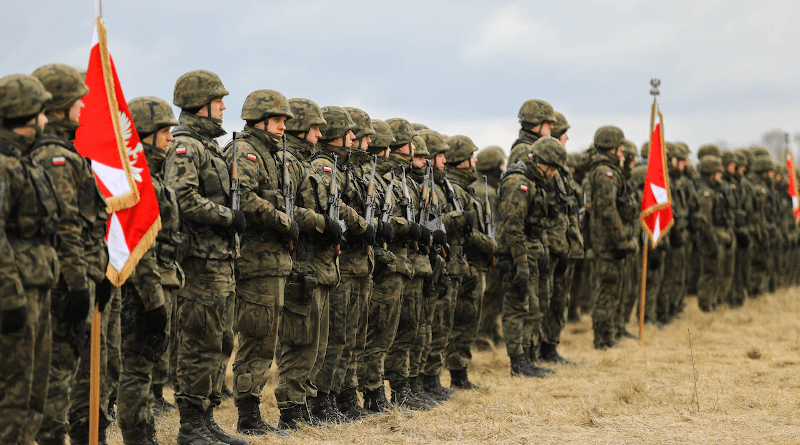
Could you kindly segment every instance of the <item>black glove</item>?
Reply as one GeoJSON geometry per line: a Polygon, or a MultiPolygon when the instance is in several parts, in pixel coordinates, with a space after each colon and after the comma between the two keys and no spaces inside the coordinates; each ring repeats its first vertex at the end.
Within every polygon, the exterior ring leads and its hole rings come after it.
{"type": "Polygon", "coordinates": [[[409,221],[409,229],[407,235],[407,240],[411,241],[415,241],[419,240],[421,233],[421,228],[418,223],[413,221],[409,221]]]}
{"type": "Polygon", "coordinates": [[[516,266],[516,272],[512,280],[513,287],[521,288],[526,288],[530,280],[531,274],[527,263],[523,263],[516,266]]]}
{"type": "Polygon", "coordinates": [[[648,265],[647,263],[648,270],[656,270],[661,266],[662,262],[662,257],[659,255],[654,254],[648,257],[648,265]]]}
{"type": "Polygon", "coordinates": [[[164,332],[167,324],[167,315],[166,308],[162,305],[155,309],[143,313],[141,319],[141,328],[144,333],[151,335],[156,335],[164,332]]]}
{"type": "Polygon", "coordinates": [[[564,257],[555,257],[556,263],[556,265],[554,270],[554,274],[559,276],[564,275],[567,269],[568,264],[568,260],[564,257]]]}
{"type": "Polygon", "coordinates": [[[736,235],[737,242],[740,248],[747,249],[750,245],[751,244],[751,240],[749,234],[745,233],[740,233],[736,235]]]}
{"type": "Polygon", "coordinates": [[[630,251],[626,249],[613,249],[612,251],[612,255],[614,259],[620,260],[624,259],[629,255],[630,251]]]}
{"type": "Polygon", "coordinates": [[[708,242],[706,246],[706,255],[709,257],[715,257],[719,255],[719,245],[715,242],[708,242]]]}
{"type": "Polygon", "coordinates": [[[671,230],[670,233],[670,246],[673,248],[680,248],[684,246],[684,238],[681,234],[681,230],[671,230]]]}
{"type": "Polygon", "coordinates": [[[444,245],[448,244],[447,243],[447,237],[444,231],[440,230],[435,230],[433,233],[433,244],[444,245]]]}
{"type": "Polygon", "coordinates": [[[471,232],[474,226],[475,220],[475,218],[472,212],[468,211],[464,211],[465,225],[466,230],[467,232],[471,232]]]}
{"type": "Polygon", "coordinates": [[[113,286],[106,276],[103,281],[98,284],[96,288],[96,302],[97,302],[99,311],[103,312],[105,308],[111,297],[113,290],[113,286]]]}
{"type": "Polygon", "coordinates": [[[244,212],[240,210],[231,210],[233,214],[233,220],[230,226],[228,226],[228,231],[230,235],[236,234],[240,234],[244,232],[246,228],[246,221],[244,212]]]}
{"type": "Polygon", "coordinates": [[[84,321],[89,314],[90,304],[90,294],[88,289],[68,291],[67,296],[66,319],[70,324],[75,325],[84,321]]]}
{"type": "Polygon", "coordinates": [[[329,241],[333,245],[337,245],[341,243],[342,229],[340,225],[337,221],[333,221],[327,214],[323,214],[325,221],[325,228],[323,234],[324,238],[329,241]]]}
{"type": "Polygon", "coordinates": [[[287,243],[290,242],[297,242],[299,238],[299,227],[296,221],[292,220],[290,227],[288,231],[282,234],[287,243]]]}
{"type": "Polygon", "coordinates": [[[27,306],[20,306],[22,307],[0,311],[0,334],[5,335],[17,333],[24,330],[27,320],[27,306]]]}
{"type": "Polygon", "coordinates": [[[421,234],[419,240],[420,243],[427,246],[431,245],[431,234],[428,228],[424,226],[420,226],[421,228],[421,234]]]}
{"type": "Polygon", "coordinates": [[[376,235],[375,230],[372,224],[369,224],[366,229],[364,233],[360,235],[365,244],[370,245],[374,245],[375,243],[376,235]]]}
{"type": "Polygon", "coordinates": [[[387,243],[391,243],[394,237],[394,230],[390,223],[386,223],[382,221],[379,221],[378,226],[378,235],[384,239],[387,243]]]}

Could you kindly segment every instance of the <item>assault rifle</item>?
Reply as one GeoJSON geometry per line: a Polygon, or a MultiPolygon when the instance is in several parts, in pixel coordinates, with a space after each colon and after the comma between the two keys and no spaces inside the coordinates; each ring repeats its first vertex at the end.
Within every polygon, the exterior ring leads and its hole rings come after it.
{"type": "MultiPolygon", "coordinates": [[[[373,226],[374,231],[376,228],[373,222],[375,214],[375,173],[377,160],[377,156],[373,155],[373,160],[370,177],[367,188],[367,191],[364,203],[365,203],[365,218],[368,225],[373,226]]],[[[369,246],[366,246],[367,254],[369,251],[369,246]]]]}
{"type": "MultiPolygon", "coordinates": [[[[294,205],[293,186],[289,174],[287,158],[287,142],[286,133],[284,132],[282,140],[283,146],[282,145],[283,150],[282,171],[283,183],[282,192],[284,196],[285,212],[291,223],[294,219],[293,210],[294,205]]],[[[290,240],[288,244],[289,251],[293,251],[293,241],[290,240]]]]}
{"type": "MultiPolygon", "coordinates": [[[[461,212],[464,212],[464,208],[459,196],[458,196],[448,178],[444,178],[445,188],[445,192],[449,201],[453,204],[454,209],[461,212]]],[[[459,230],[461,231],[457,231],[459,240],[459,244],[464,245],[466,237],[464,231],[459,230]]]]}
{"type": "MultiPolygon", "coordinates": [[[[231,158],[232,160],[230,170],[230,210],[240,210],[240,206],[241,194],[239,188],[238,164],[237,155],[238,155],[236,142],[237,138],[237,133],[233,131],[231,158]]],[[[239,244],[239,234],[235,232],[231,240],[231,248],[236,249],[239,244]]]]}
{"type": "Polygon", "coordinates": [[[383,224],[391,224],[391,217],[394,210],[393,197],[393,190],[395,182],[394,174],[392,174],[392,178],[386,190],[384,201],[381,211],[380,219],[383,224]]]}
{"type": "MultiPolygon", "coordinates": [[[[413,203],[410,195],[408,191],[407,184],[406,175],[404,166],[401,165],[402,172],[402,176],[401,183],[403,190],[403,198],[400,203],[403,207],[405,212],[405,216],[409,223],[415,222],[413,203]]],[[[417,251],[419,250],[418,242],[412,241],[413,248],[417,251]]]]}
{"type": "Polygon", "coordinates": [[[484,186],[485,184],[484,195],[484,222],[486,233],[492,240],[495,240],[495,235],[494,218],[489,200],[487,176],[483,174],[484,186]]]}
{"type": "MultiPolygon", "coordinates": [[[[340,200],[337,179],[338,158],[336,154],[333,154],[333,167],[331,173],[331,177],[329,185],[329,190],[327,202],[328,204],[328,215],[331,223],[335,223],[340,224],[340,200]]],[[[341,252],[340,243],[337,243],[335,247],[336,256],[339,256],[341,252]]]]}

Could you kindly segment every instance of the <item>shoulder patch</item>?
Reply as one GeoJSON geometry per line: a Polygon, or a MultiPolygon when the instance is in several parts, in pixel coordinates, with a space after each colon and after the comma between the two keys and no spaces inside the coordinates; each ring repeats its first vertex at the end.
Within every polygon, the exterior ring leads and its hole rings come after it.
{"type": "Polygon", "coordinates": [[[186,152],[186,148],[184,147],[180,147],[175,150],[176,154],[185,154],[186,152]]]}
{"type": "Polygon", "coordinates": [[[323,165],[323,170],[324,172],[331,173],[332,171],[332,167],[324,166],[323,165]]]}
{"type": "Polygon", "coordinates": [[[251,153],[252,154],[247,154],[247,159],[248,159],[254,162],[257,162],[257,158],[256,155],[251,153]]]}
{"type": "Polygon", "coordinates": [[[703,194],[705,197],[709,197],[710,196],[710,192],[708,191],[704,191],[703,194]]]}
{"type": "Polygon", "coordinates": [[[607,171],[606,174],[609,178],[612,178],[613,176],[613,172],[609,171],[607,171]]]}
{"type": "Polygon", "coordinates": [[[65,162],[65,157],[60,156],[58,157],[53,157],[52,160],[54,166],[61,166],[65,165],[66,161],[65,162]]]}
{"type": "Polygon", "coordinates": [[[519,187],[521,191],[527,192],[528,191],[528,187],[525,185],[520,185],[519,187]]]}

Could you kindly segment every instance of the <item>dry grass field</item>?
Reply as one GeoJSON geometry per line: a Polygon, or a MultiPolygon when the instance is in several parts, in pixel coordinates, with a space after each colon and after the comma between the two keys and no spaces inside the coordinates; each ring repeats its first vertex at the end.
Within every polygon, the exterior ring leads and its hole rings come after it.
{"type": "MultiPolygon", "coordinates": [[[[747,301],[744,308],[708,314],[700,312],[695,299],[690,297],[684,317],[661,330],[647,325],[642,343],[625,339],[620,347],[603,352],[592,349],[591,319],[584,315],[580,323],[567,325],[560,349],[564,356],[580,362],[578,366],[558,366],[556,375],[543,379],[510,378],[508,359],[504,350],[476,353],[470,373],[474,381],[488,388],[484,393],[458,392],[449,402],[425,412],[396,413],[349,425],[302,429],[286,439],[272,436],[250,439],[251,444],[302,444],[321,443],[364,444],[446,443],[581,444],[725,444],[800,443],[800,289],[795,288],[747,301]]],[[[157,419],[158,437],[161,444],[175,444],[178,418],[177,413],[157,419]]],[[[273,367],[271,381],[266,388],[262,410],[269,423],[276,423],[279,414],[272,394],[276,372],[273,367]]],[[[236,409],[229,399],[215,417],[230,432],[235,431],[236,409]]],[[[121,443],[118,428],[108,429],[111,443],[121,443]]],[[[444,372],[443,384],[448,385],[450,377],[444,372]]],[[[627,329],[637,332],[634,322],[627,329]]]]}

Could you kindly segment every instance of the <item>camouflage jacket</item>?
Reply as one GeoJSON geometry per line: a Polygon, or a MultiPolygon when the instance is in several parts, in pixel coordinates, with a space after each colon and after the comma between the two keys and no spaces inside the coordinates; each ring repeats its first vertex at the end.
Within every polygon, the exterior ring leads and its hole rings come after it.
{"type": "Polygon", "coordinates": [[[755,174],[751,174],[748,178],[753,187],[752,196],[753,211],[750,216],[750,218],[756,239],[760,242],[764,242],[768,240],[773,236],[771,232],[775,230],[774,223],[770,223],[768,219],[768,201],[770,192],[769,187],[763,178],[755,174]]]}
{"type": "Polygon", "coordinates": [[[160,269],[157,262],[157,243],[154,243],[145,253],[137,263],[126,284],[130,283],[136,290],[143,304],[145,311],[153,310],[163,305],[165,302],[162,286],[160,269]]]}
{"type": "Polygon", "coordinates": [[[728,185],[721,181],[713,183],[707,178],[701,176],[697,181],[697,189],[699,197],[699,209],[696,226],[699,232],[701,243],[714,243],[726,247],[730,246],[732,241],[733,213],[725,196],[728,191],[728,185]]]}
{"type": "Polygon", "coordinates": [[[569,249],[568,258],[575,259],[584,258],[585,254],[584,249],[584,243],[581,226],[581,213],[583,209],[583,192],[581,187],[575,180],[572,171],[568,169],[558,175],[563,184],[566,194],[565,198],[568,217],[567,237],[569,241],[569,249]]]}
{"type": "Polygon", "coordinates": [[[497,236],[500,255],[508,257],[515,264],[522,264],[532,260],[538,260],[546,254],[547,234],[545,229],[547,209],[547,198],[543,187],[545,180],[541,173],[535,170],[534,166],[527,162],[518,162],[510,165],[501,178],[498,194],[498,219],[497,236]]]}
{"type": "Polygon", "coordinates": [[[58,217],[61,206],[47,171],[27,155],[34,140],[0,128],[0,310],[17,308],[27,305],[26,288],[50,289],[55,284],[59,273],[57,254],[53,245],[58,228],[58,217]]]}
{"type": "Polygon", "coordinates": [[[621,248],[623,244],[630,240],[632,235],[627,224],[636,216],[636,203],[632,201],[628,183],[623,174],[617,156],[606,152],[594,152],[591,157],[591,168],[586,181],[588,202],[590,234],[595,255],[602,256],[610,254],[613,250],[621,248]]]}
{"type": "Polygon", "coordinates": [[[221,259],[231,258],[234,253],[225,229],[233,223],[233,213],[229,207],[230,197],[230,181],[229,168],[221,150],[214,139],[224,134],[224,130],[209,119],[188,113],[182,112],[179,119],[180,125],[172,129],[174,138],[167,151],[164,167],[165,183],[176,192],[188,239],[188,255],[200,258],[221,259]]]}
{"type": "MultiPolygon", "coordinates": [[[[414,270],[414,276],[419,276],[428,277],[432,276],[433,272],[430,258],[425,249],[431,250],[429,246],[425,246],[421,243],[419,243],[420,250],[412,251],[408,254],[414,270]]],[[[415,217],[417,222],[420,222],[422,194],[422,185],[424,180],[425,168],[412,167],[411,171],[407,175],[418,186],[409,192],[415,201],[415,217]]]]}
{"type": "Polygon", "coordinates": [[[727,190],[726,191],[726,197],[732,213],[734,222],[733,227],[734,234],[745,234],[750,232],[747,226],[747,216],[745,208],[748,199],[739,177],[726,173],[723,176],[727,190]]]}
{"type": "Polygon", "coordinates": [[[469,272],[469,265],[464,248],[468,235],[465,230],[466,220],[464,213],[455,209],[454,201],[450,196],[445,181],[447,176],[445,170],[434,170],[434,189],[442,211],[442,221],[445,227],[447,234],[448,242],[450,246],[449,261],[447,264],[447,272],[450,277],[458,277],[467,275],[469,272]]]}
{"type": "Polygon", "coordinates": [[[508,166],[519,161],[523,160],[532,149],[532,146],[540,137],[529,131],[522,128],[519,133],[519,137],[512,145],[511,152],[507,162],[508,166]]]}
{"type": "Polygon", "coordinates": [[[182,287],[184,283],[184,276],[180,264],[184,250],[184,236],[182,232],[182,223],[179,204],[175,191],[164,183],[161,173],[165,157],[165,152],[151,144],[143,143],[144,150],[154,189],[158,201],[161,221],[161,228],[154,243],[155,253],[155,259],[159,268],[161,279],[161,286],[166,287],[182,287]]]}
{"type": "Polygon", "coordinates": [[[468,262],[480,270],[487,271],[494,255],[497,251],[497,242],[488,236],[484,215],[484,207],[473,189],[465,184],[471,181],[471,169],[449,168],[446,171],[449,180],[464,206],[465,210],[471,211],[475,219],[475,226],[467,238],[464,247],[468,262]]]}

